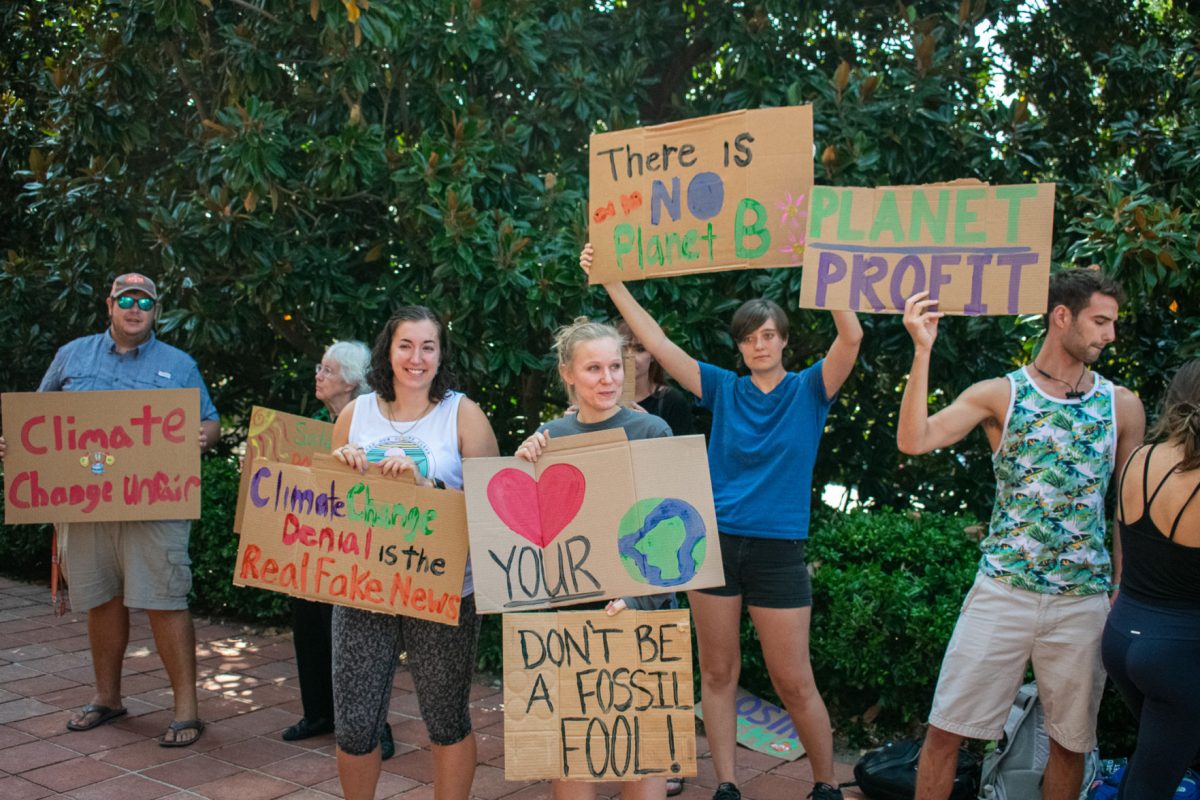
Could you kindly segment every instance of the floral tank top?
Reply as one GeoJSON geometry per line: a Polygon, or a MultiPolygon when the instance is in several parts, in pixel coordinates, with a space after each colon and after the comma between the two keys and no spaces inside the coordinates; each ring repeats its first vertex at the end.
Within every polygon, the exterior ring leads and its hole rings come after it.
{"type": "Polygon", "coordinates": [[[1109,591],[1111,560],[1105,545],[1105,496],[1115,462],[1117,440],[1113,384],[1096,373],[1093,388],[1080,399],[1054,399],[1040,390],[1023,367],[1009,374],[1011,399],[999,447],[992,460],[998,488],[988,535],[982,543],[981,572],[995,579],[1008,582],[1014,587],[1047,594],[1086,595],[1109,591]]]}

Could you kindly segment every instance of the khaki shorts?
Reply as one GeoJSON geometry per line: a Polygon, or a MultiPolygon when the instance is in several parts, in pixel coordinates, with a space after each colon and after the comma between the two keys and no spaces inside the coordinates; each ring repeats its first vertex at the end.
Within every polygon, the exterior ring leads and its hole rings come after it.
{"type": "Polygon", "coordinates": [[[1100,642],[1109,607],[1106,594],[1074,596],[1044,594],[1016,588],[980,574],[968,593],[943,661],[929,722],[939,728],[966,737],[990,740],[999,739],[1010,708],[1024,677],[1027,663],[1032,661],[1049,736],[1071,752],[1087,752],[1094,746],[1096,721],[1105,679],[1100,653],[1100,642]]]}
{"type": "Polygon", "coordinates": [[[76,523],[57,525],[60,563],[67,581],[72,610],[83,612],[101,605],[116,597],[123,597],[125,607],[154,610],[185,610],[192,583],[188,545],[190,522],[185,520],[160,520],[156,521],[76,523]]]}

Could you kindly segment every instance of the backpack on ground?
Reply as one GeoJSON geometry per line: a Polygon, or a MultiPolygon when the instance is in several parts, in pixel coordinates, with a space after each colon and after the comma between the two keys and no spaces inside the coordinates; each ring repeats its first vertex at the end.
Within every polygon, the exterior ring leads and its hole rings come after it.
{"type": "MultiPolygon", "coordinates": [[[[1127,765],[1122,765],[1110,773],[1094,781],[1087,795],[1087,800],[1115,800],[1119,793],[1127,765]]],[[[1174,796],[1174,800],[1198,800],[1200,796],[1200,774],[1190,768],[1186,773],[1174,796]]]]}
{"type": "MultiPolygon", "coordinates": [[[[922,742],[913,740],[891,741],[863,755],[854,767],[855,783],[870,800],[913,800],[915,792],[917,768],[922,742]]],[[[978,791],[980,758],[963,748],[960,752],[953,788],[950,796],[951,800],[972,800],[978,791]]]]}
{"type": "MultiPolygon", "coordinates": [[[[1045,729],[1044,713],[1037,696],[1036,682],[1030,682],[1020,687],[1004,727],[1003,735],[995,749],[984,757],[983,762],[979,796],[980,800],[1024,800],[1041,797],[1041,780],[1050,752],[1050,741],[1045,729]]],[[[1089,788],[1098,773],[1099,761],[1098,754],[1094,750],[1085,757],[1084,776],[1079,796],[1081,800],[1086,800],[1089,788]]]]}

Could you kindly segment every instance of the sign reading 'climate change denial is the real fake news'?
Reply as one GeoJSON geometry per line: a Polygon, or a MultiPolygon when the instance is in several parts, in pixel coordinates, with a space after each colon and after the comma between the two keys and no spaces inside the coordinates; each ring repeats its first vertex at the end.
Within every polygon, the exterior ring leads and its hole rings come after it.
{"type": "Polygon", "coordinates": [[[720,270],[798,266],[802,259],[808,198],[813,182],[812,106],[799,106],[741,111],[648,127],[592,135],[590,142],[589,235],[596,253],[589,278],[592,284],[720,270]]]}
{"type": "Polygon", "coordinates": [[[1033,184],[990,186],[971,179],[957,182],[919,186],[869,188],[815,187],[812,192],[800,300],[801,307],[883,313],[902,312],[907,298],[916,292],[927,291],[943,313],[969,315],[1044,314],[1050,269],[1055,184],[1033,184]]]}
{"type": "Polygon", "coordinates": [[[5,522],[9,524],[191,519],[200,517],[199,391],[193,388],[164,390],[6,393],[0,396],[7,449],[5,468],[5,522]]]}
{"type": "Polygon", "coordinates": [[[448,625],[459,625],[462,586],[468,557],[465,504],[462,492],[415,486],[411,479],[383,477],[376,466],[363,476],[328,456],[313,455],[311,467],[255,459],[246,492],[245,513],[233,584],[261,588],[315,601],[344,605],[376,612],[417,617],[448,625]]]}

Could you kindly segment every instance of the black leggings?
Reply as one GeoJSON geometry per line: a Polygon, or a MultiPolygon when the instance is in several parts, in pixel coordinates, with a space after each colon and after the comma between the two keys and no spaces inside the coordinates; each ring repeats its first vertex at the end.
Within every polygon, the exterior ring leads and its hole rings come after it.
{"type": "Polygon", "coordinates": [[[1200,659],[1200,613],[1152,606],[1137,601],[1121,593],[1108,618],[1102,639],[1102,656],[1105,667],[1139,724],[1137,745],[1126,772],[1118,797],[1134,800],[1171,800],[1200,745],[1200,685],[1194,678],[1200,659]]]}

